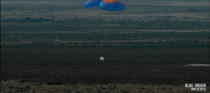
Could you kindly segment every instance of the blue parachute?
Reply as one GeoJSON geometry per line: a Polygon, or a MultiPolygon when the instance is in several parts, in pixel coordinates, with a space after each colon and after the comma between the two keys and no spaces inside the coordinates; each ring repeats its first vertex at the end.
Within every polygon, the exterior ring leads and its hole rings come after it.
{"type": "Polygon", "coordinates": [[[100,6],[101,9],[109,11],[123,11],[124,9],[124,4],[123,4],[120,2],[111,3],[107,3],[102,1],[99,6],[100,6]]]}
{"type": "Polygon", "coordinates": [[[85,7],[88,8],[98,7],[100,3],[102,0],[87,0],[85,3],[85,7]]]}
{"type": "Polygon", "coordinates": [[[108,11],[123,11],[124,9],[124,4],[122,3],[118,0],[87,0],[85,4],[85,7],[88,8],[100,7],[102,9],[108,11]]]}

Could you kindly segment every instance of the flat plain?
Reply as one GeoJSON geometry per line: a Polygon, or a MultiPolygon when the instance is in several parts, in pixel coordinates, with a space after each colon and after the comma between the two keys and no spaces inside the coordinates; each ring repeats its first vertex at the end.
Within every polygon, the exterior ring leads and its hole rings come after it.
{"type": "MultiPolygon", "coordinates": [[[[56,87],[66,90],[65,85],[71,87],[76,87],[79,83],[78,91],[85,86],[85,89],[91,86],[92,93],[107,93],[103,91],[98,92],[92,87],[102,86],[109,87],[110,85],[122,87],[131,86],[136,86],[136,89],[148,86],[143,93],[167,93],[191,93],[182,86],[183,84],[196,82],[210,84],[210,66],[184,66],[190,64],[210,64],[210,30],[209,0],[205,0],[142,0],[122,0],[126,5],[126,10],[122,12],[110,12],[97,9],[88,9],[84,8],[84,0],[17,0],[2,0],[1,15],[1,85],[5,91],[2,93],[7,93],[11,82],[15,84],[20,84],[20,86],[12,86],[17,88],[28,84],[31,88],[25,92],[34,90],[31,86],[42,87],[46,86],[48,88],[56,87]],[[172,85],[178,91],[169,91],[172,85]],[[157,87],[165,87],[167,90],[157,90],[157,87]],[[100,57],[104,57],[105,61],[99,61],[100,57]],[[149,91],[152,86],[155,91],[149,91]],[[181,88],[180,91],[176,88],[181,88]]],[[[108,91],[108,93],[137,93],[133,89],[126,91],[122,90],[116,91],[121,88],[116,88],[115,92],[108,91]]],[[[85,91],[75,92],[76,93],[82,93],[85,91]]]]}

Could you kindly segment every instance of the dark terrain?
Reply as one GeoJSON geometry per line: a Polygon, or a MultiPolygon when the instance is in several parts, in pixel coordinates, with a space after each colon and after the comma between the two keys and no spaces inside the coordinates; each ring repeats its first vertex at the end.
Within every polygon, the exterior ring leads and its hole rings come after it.
{"type": "Polygon", "coordinates": [[[74,83],[97,84],[107,84],[111,83],[115,84],[119,83],[146,84],[157,85],[162,84],[171,85],[181,85],[190,82],[210,83],[210,66],[184,66],[188,64],[210,64],[210,31],[209,1],[207,0],[158,0],[125,0],[122,2],[126,3],[126,11],[122,12],[108,12],[98,9],[85,9],[83,5],[84,0],[55,0],[51,1],[45,0],[41,1],[23,0],[18,1],[14,0],[2,0],[1,37],[1,80],[5,81],[14,80],[20,82],[40,82],[48,84],[70,84],[74,83]],[[101,56],[105,57],[104,61],[99,60],[101,56]]]}

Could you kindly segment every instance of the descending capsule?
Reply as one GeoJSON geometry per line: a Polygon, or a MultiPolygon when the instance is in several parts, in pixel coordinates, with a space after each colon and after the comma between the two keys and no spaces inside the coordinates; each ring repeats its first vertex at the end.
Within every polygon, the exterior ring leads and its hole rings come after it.
{"type": "Polygon", "coordinates": [[[123,11],[124,9],[124,4],[118,0],[104,0],[100,2],[99,7],[104,10],[111,11],[123,11]]]}
{"type": "Polygon", "coordinates": [[[102,0],[87,0],[85,3],[85,7],[88,8],[98,7],[100,3],[102,0]]]}

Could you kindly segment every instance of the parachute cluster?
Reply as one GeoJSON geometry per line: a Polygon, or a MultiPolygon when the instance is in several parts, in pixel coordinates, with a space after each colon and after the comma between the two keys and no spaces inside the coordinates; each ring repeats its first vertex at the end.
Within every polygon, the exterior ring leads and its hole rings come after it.
{"type": "Polygon", "coordinates": [[[123,11],[124,9],[124,5],[121,1],[120,3],[120,0],[87,0],[85,4],[85,7],[88,8],[92,8],[99,7],[104,10],[109,11],[123,11]]]}

